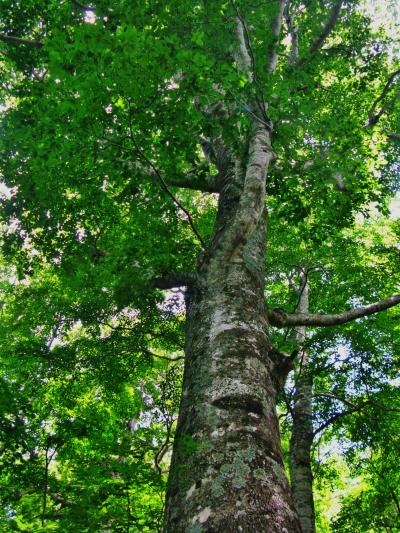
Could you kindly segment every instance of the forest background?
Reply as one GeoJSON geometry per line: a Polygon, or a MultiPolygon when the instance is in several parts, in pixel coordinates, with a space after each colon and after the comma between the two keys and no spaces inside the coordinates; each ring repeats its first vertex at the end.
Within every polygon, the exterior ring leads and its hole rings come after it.
{"type": "MultiPolygon", "coordinates": [[[[303,531],[314,531],[314,506],[317,532],[372,532],[400,530],[399,308],[395,299],[370,316],[358,315],[323,329],[318,322],[290,327],[288,317],[301,313],[338,315],[398,294],[400,225],[398,213],[400,126],[399,16],[397,2],[286,2],[278,39],[263,38],[276,12],[244,2],[220,2],[211,15],[228,25],[214,33],[203,3],[177,2],[176,9],[155,0],[132,6],[130,2],[99,1],[88,6],[76,1],[0,1],[2,227],[0,356],[1,362],[0,399],[0,527],[2,531],[158,531],[162,528],[166,487],[181,394],[184,361],[186,276],[211,246],[219,185],[225,171],[220,138],[236,153],[246,144],[253,121],[274,123],[272,168],[266,186],[268,221],[265,285],[273,346],[294,360],[284,388],[278,388],[277,409],[287,471],[313,489],[304,505],[303,531]],[[231,49],[225,50],[232,17],[239,18],[247,36],[253,72],[245,71],[231,49]],[[264,49],[277,54],[275,71],[261,71],[261,58],[264,49]],[[268,114],[250,106],[255,94],[268,100],[268,114]]],[[[196,442],[187,438],[186,454],[197,454],[196,442]]]]}

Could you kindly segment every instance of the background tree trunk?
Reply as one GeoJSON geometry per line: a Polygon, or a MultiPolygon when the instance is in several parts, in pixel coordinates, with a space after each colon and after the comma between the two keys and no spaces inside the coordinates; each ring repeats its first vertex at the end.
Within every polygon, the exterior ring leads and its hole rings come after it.
{"type": "MultiPolygon", "coordinates": [[[[290,446],[290,470],[292,497],[299,517],[302,533],[315,533],[315,515],[312,484],[313,480],[311,465],[311,448],[313,441],[312,394],[313,380],[307,369],[308,363],[308,355],[306,351],[300,351],[300,367],[295,386],[294,405],[292,410],[293,424],[290,446]]],[[[305,314],[309,312],[309,289],[306,272],[302,272],[299,293],[299,301],[296,312],[305,314]]],[[[303,326],[297,326],[295,330],[295,338],[300,345],[304,343],[307,329],[303,326]]]]}

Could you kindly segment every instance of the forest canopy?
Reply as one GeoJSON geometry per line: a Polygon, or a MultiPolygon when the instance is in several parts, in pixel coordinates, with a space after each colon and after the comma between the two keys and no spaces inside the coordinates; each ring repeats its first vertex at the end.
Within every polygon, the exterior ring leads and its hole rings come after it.
{"type": "Polygon", "coordinates": [[[399,430],[400,278],[399,158],[400,154],[400,22],[396,2],[317,0],[226,1],[100,0],[85,3],[72,0],[0,0],[0,217],[0,531],[140,532],[191,533],[228,531],[286,533],[344,532],[369,533],[400,530],[399,430]]]}

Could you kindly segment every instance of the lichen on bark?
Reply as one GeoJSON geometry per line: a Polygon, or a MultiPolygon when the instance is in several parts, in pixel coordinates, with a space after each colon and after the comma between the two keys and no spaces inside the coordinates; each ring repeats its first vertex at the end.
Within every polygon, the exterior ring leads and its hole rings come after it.
{"type": "Polygon", "coordinates": [[[276,395],[289,369],[283,356],[272,348],[268,335],[264,297],[264,271],[266,218],[264,209],[265,175],[268,157],[255,152],[265,150],[264,142],[269,142],[268,132],[261,132],[258,123],[254,128],[254,144],[244,181],[242,197],[236,207],[228,204],[233,200],[222,191],[214,235],[207,258],[200,262],[196,275],[197,285],[187,300],[186,356],[182,399],[167,495],[165,533],[181,531],[250,531],[278,533],[285,531],[296,533],[300,531],[285,473],[275,406],[276,395]],[[189,453],[181,443],[189,438],[198,444],[189,453]],[[240,226],[245,231],[240,238],[235,238],[240,226]],[[251,212],[250,221],[245,218],[251,212]]]}

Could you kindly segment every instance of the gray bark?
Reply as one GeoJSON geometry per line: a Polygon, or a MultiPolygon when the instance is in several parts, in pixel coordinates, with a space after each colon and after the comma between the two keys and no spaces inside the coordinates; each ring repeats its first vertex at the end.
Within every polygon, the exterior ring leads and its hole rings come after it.
{"type": "MultiPolygon", "coordinates": [[[[308,361],[308,353],[302,350],[300,358],[300,368],[295,387],[294,404],[292,411],[293,424],[290,445],[290,466],[291,488],[294,504],[298,514],[302,533],[315,533],[315,515],[312,484],[313,480],[311,465],[311,449],[313,441],[312,400],[312,378],[307,371],[308,361]]],[[[301,314],[308,313],[309,305],[309,290],[306,273],[302,273],[299,302],[296,311],[301,314]]],[[[300,345],[304,343],[306,332],[305,326],[297,326],[294,331],[296,340],[300,345]]]]}
{"type": "Polygon", "coordinates": [[[266,69],[268,73],[273,73],[276,69],[278,58],[277,44],[280,36],[283,17],[284,11],[287,4],[287,0],[279,0],[278,5],[278,12],[276,16],[272,21],[271,26],[271,30],[274,40],[272,49],[267,60],[267,67],[266,69]]]}
{"type": "Polygon", "coordinates": [[[285,357],[272,348],[267,335],[267,324],[264,300],[265,215],[264,204],[266,171],[271,155],[269,133],[256,119],[253,124],[247,164],[241,175],[238,169],[221,191],[215,230],[209,249],[199,262],[196,284],[187,290],[187,312],[184,383],[167,494],[164,533],[191,532],[241,532],[299,533],[300,529],[292,501],[285,473],[275,406],[276,394],[289,370],[285,357]]]}
{"type": "MultiPolygon", "coordinates": [[[[268,325],[264,299],[265,277],[264,273],[266,216],[265,207],[266,176],[269,164],[274,156],[271,144],[271,125],[266,125],[255,102],[248,102],[249,108],[253,108],[246,161],[233,160],[218,171],[225,177],[219,196],[216,223],[210,244],[198,263],[195,284],[188,288],[186,301],[187,307],[183,390],[167,491],[164,533],[239,532],[300,533],[300,526],[294,508],[284,467],[276,409],[276,395],[290,368],[289,359],[272,348],[267,332],[268,325]]],[[[239,69],[253,82],[254,68],[246,25],[237,9],[237,40],[235,58],[239,69]]]]}
{"type": "MultiPolygon", "coordinates": [[[[290,445],[290,470],[292,497],[299,517],[302,533],[315,533],[315,514],[313,494],[313,478],[311,464],[311,450],[315,433],[313,429],[313,412],[312,407],[313,379],[307,368],[309,362],[307,352],[301,351],[299,375],[295,383],[294,404],[292,411],[293,424],[290,445]]],[[[331,326],[345,323],[352,320],[378,312],[396,305],[400,302],[400,295],[394,295],[378,302],[342,313],[335,315],[315,315],[309,314],[309,288],[306,273],[302,273],[299,302],[295,314],[290,315],[274,312],[279,315],[278,320],[294,327],[295,338],[300,345],[304,343],[307,325],[322,326],[331,326]]],[[[322,429],[335,420],[334,416],[323,425],[322,429]]],[[[353,411],[361,408],[357,405],[353,411]]]]}

